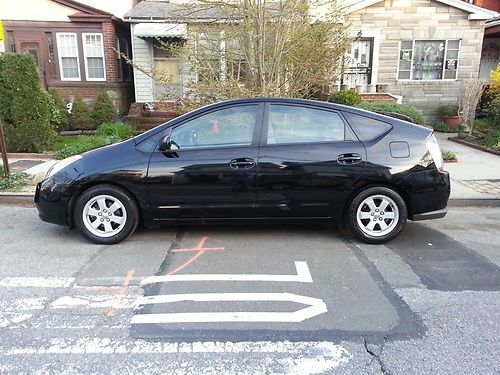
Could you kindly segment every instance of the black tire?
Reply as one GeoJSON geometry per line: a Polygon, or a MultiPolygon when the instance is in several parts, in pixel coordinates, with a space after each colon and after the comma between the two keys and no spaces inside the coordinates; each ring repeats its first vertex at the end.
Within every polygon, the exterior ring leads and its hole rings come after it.
{"type": "MultiPolygon", "coordinates": [[[[105,184],[92,187],[83,192],[77,200],[73,210],[73,218],[75,225],[88,240],[97,244],[115,244],[124,240],[134,233],[138,225],[139,219],[139,214],[137,206],[134,200],[127,191],[117,186],[105,184]],[[110,225],[117,226],[106,234],[104,224],[93,231],[102,233],[92,233],[88,227],[98,221],[90,222],[94,216],[98,220],[102,221],[106,220],[111,221],[105,216],[98,219],[96,215],[86,216],[90,219],[84,219],[84,210],[87,204],[97,197],[102,198],[103,196],[110,197],[110,199],[105,199],[105,204],[108,206],[114,202],[118,201],[121,206],[118,210],[112,213],[107,213],[103,214],[113,216],[117,212],[115,217],[119,219],[121,214],[122,224],[114,223],[112,218],[110,225]],[[119,231],[114,234],[114,231],[119,231]]],[[[100,208],[100,204],[96,202],[96,205],[90,207],[100,208]]],[[[98,215],[103,215],[101,211],[98,215]]]]}
{"type": "Polygon", "coordinates": [[[400,234],[406,224],[408,213],[406,205],[404,201],[398,193],[391,189],[386,187],[371,187],[360,192],[351,202],[348,207],[346,221],[350,230],[357,238],[366,243],[373,244],[379,244],[387,242],[393,239],[400,234]],[[372,211],[366,201],[374,198],[375,207],[378,208],[376,203],[380,201],[379,208],[382,203],[381,197],[390,198],[385,201],[392,201],[384,213],[380,212],[376,212],[372,215],[372,211]],[[365,213],[372,216],[368,219],[360,219],[363,229],[358,222],[358,209],[362,204],[361,214],[365,213]],[[370,235],[368,225],[370,225],[372,220],[376,223],[370,235]],[[384,230],[388,233],[383,233],[382,224],[389,226],[384,230]],[[395,216],[393,220],[386,217],[391,216],[395,216]]]}

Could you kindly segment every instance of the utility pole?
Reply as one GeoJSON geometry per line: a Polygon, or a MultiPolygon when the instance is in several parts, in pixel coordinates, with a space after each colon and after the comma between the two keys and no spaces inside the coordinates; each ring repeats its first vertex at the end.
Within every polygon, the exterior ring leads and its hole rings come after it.
{"type": "Polygon", "coordinates": [[[7,178],[10,174],[8,161],[6,144],[3,129],[3,125],[1,119],[0,121],[0,152],[2,156],[3,166],[5,178],[7,178]]]}

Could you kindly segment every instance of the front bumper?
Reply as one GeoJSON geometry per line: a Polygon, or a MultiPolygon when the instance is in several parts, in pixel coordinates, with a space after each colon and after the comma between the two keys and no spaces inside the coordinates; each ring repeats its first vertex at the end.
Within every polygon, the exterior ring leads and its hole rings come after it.
{"type": "Polygon", "coordinates": [[[36,189],[34,201],[39,213],[40,219],[46,222],[67,226],[70,225],[68,218],[68,209],[69,197],[67,197],[63,194],[56,194],[50,193],[45,189],[42,188],[42,183],[38,183],[36,189]]]}

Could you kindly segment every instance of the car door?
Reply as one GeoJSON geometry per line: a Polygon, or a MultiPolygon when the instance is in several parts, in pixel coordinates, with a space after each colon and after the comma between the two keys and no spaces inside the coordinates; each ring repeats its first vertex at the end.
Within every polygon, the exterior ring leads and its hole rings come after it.
{"type": "Polygon", "coordinates": [[[255,183],[256,167],[258,152],[258,139],[262,122],[263,104],[250,104],[225,107],[204,113],[175,126],[171,131],[172,149],[165,152],[160,151],[158,147],[152,154],[148,171],[148,189],[150,204],[154,217],[159,220],[195,218],[241,218],[255,216],[257,212],[255,183]]]}
{"type": "Polygon", "coordinates": [[[257,178],[259,209],[259,216],[278,218],[283,217],[316,217],[321,218],[341,215],[343,204],[358,184],[365,168],[366,154],[365,150],[339,112],[322,107],[274,102],[266,104],[258,163],[258,174],[257,178]]]}

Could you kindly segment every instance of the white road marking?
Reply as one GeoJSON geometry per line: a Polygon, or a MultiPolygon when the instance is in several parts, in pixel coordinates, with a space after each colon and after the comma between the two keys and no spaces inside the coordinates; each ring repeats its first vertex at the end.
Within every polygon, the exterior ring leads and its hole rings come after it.
{"type": "Polygon", "coordinates": [[[185,274],[175,275],[153,276],[147,278],[141,281],[141,286],[156,283],[182,281],[259,281],[282,282],[296,282],[309,283],[313,282],[309,269],[306,261],[294,261],[297,273],[296,275],[279,275],[257,274],[185,274]]]}
{"type": "Polygon", "coordinates": [[[8,327],[12,325],[21,323],[32,318],[34,316],[31,314],[7,314],[10,316],[1,316],[0,319],[0,328],[4,328],[8,327]]]}
{"type": "Polygon", "coordinates": [[[51,309],[60,309],[80,307],[89,308],[106,308],[113,307],[117,309],[127,309],[132,308],[134,300],[138,297],[134,296],[123,296],[118,303],[115,295],[86,295],[84,296],[63,296],[54,301],[51,305],[51,309]]]}
{"type": "Polygon", "coordinates": [[[7,300],[0,301],[0,313],[12,312],[16,312],[28,310],[39,310],[44,308],[44,304],[48,302],[49,298],[19,298],[21,299],[7,300]]]}
{"type": "Polygon", "coordinates": [[[0,286],[7,287],[40,287],[49,288],[68,287],[74,282],[75,278],[44,277],[7,277],[0,280],[0,286]]]}
{"type": "Polygon", "coordinates": [[[305,320],[324,313],[328,311],[325,302],[321,299],[289,293],[199,293],[197,294],[180,294],[140,297],[137,301],[138,306],[149,304],[168,303],[184,301],[207,302],[234,301],[281,301],[301,303],[310,306],[293,312],[206,312],[143,314],[137,314],[132,317],[131,324],[164,323],[223,322],[301,322],[305,320]]]}

